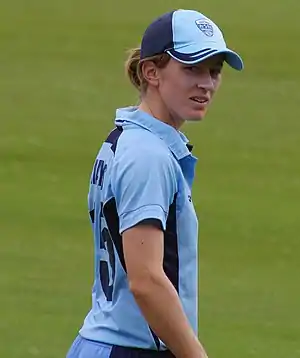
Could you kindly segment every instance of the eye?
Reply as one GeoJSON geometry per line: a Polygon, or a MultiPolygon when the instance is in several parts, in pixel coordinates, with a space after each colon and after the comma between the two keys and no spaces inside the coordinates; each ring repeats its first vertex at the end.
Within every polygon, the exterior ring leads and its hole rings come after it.
{"type": "Polygon", "coordinates": [[[211,77],[215,78],[218,77],[219,74],[221,73],[222,67],[218,67],[210,69],[210,73],[211,77]]]}
{"type": "Polygon", "coordinates": [[[195,72],[199,71],[199,68],[196,66],[188,66],[184,67],[184,69],[190,72],[195,72]]]}

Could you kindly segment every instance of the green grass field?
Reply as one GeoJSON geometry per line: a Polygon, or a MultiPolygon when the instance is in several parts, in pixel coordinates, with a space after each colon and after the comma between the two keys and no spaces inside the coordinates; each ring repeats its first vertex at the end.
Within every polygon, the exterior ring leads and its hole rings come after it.
{"type": "Polygon", "coordinates": [[[188,124],[184,129],[194,144],[199,163],[193,197],[201,221],[200,334],[211,358],[287,358],[300,357],[299,253],[300,249],[300,151],[299,32],[299,0],[229,1],[216,0],[205,2],[175,0],[144,2],[132,0],[114,2],[89,0],[9,0],[0,3],[0,243],[0,358],[58,358],[64,356],[90,306],[90,290],[92,283],[92,239],[87,213],[86,199],[90,172],[98,148],[113,124],[115,108],[137,103],[137,96],[124,75],[123,65],[126,50],[138,44],[145,26],[160,13],[176,7],[197,8],[213,18],[223,28],[229,45],[243,53],[246,68],[242,74],[225,69],[223,85],[205,121],[200,124],[188,124]]]}

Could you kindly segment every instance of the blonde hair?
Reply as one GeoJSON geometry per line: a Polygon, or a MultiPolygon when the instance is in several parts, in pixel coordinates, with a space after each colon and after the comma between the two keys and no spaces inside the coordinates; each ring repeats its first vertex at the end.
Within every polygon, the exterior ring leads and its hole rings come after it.
{"type": "Polygon", "coordinates": [[[165,53],[146,58],[141,60],[140,55],[141,57],[141,52],[140,48],[134,48],[129,51],[129,55],[126,61],[125,66],[125,70],[128,77],[131,82],[137,90],[141,93],[145,92],[148,84],[146,79],[144,78],[142,68],[144,62],[149,61],[153,61],[158,68],[164,68],[170,60],[170,56],[165,53]]]}

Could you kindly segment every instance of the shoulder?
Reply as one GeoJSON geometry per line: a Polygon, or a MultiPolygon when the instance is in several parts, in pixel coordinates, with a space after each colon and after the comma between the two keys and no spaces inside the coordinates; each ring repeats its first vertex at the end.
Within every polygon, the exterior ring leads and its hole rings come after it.
{"type": "Polygon", "coordinates": [[[126,160],[147,165],[147,162],[156,162],[158,165],[167,163],[172,164],[172,154],[165,142],[151,132],[142,128],[135,128],[137,127],[125,130],[119,140],[117,148],[115,154],[115,159],[117,162],[121,160],[126,160]]]}

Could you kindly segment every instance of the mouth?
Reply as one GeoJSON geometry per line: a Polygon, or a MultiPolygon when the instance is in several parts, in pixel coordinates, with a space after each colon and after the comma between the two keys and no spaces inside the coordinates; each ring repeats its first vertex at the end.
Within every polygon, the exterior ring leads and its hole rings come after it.
{"type": "Polygon", "coordinates": [[[193,96],[195,97],[190,97],[191,100],[201,105],[206,105],[209,101],[208,97],[201,97],[193,96]]]}

